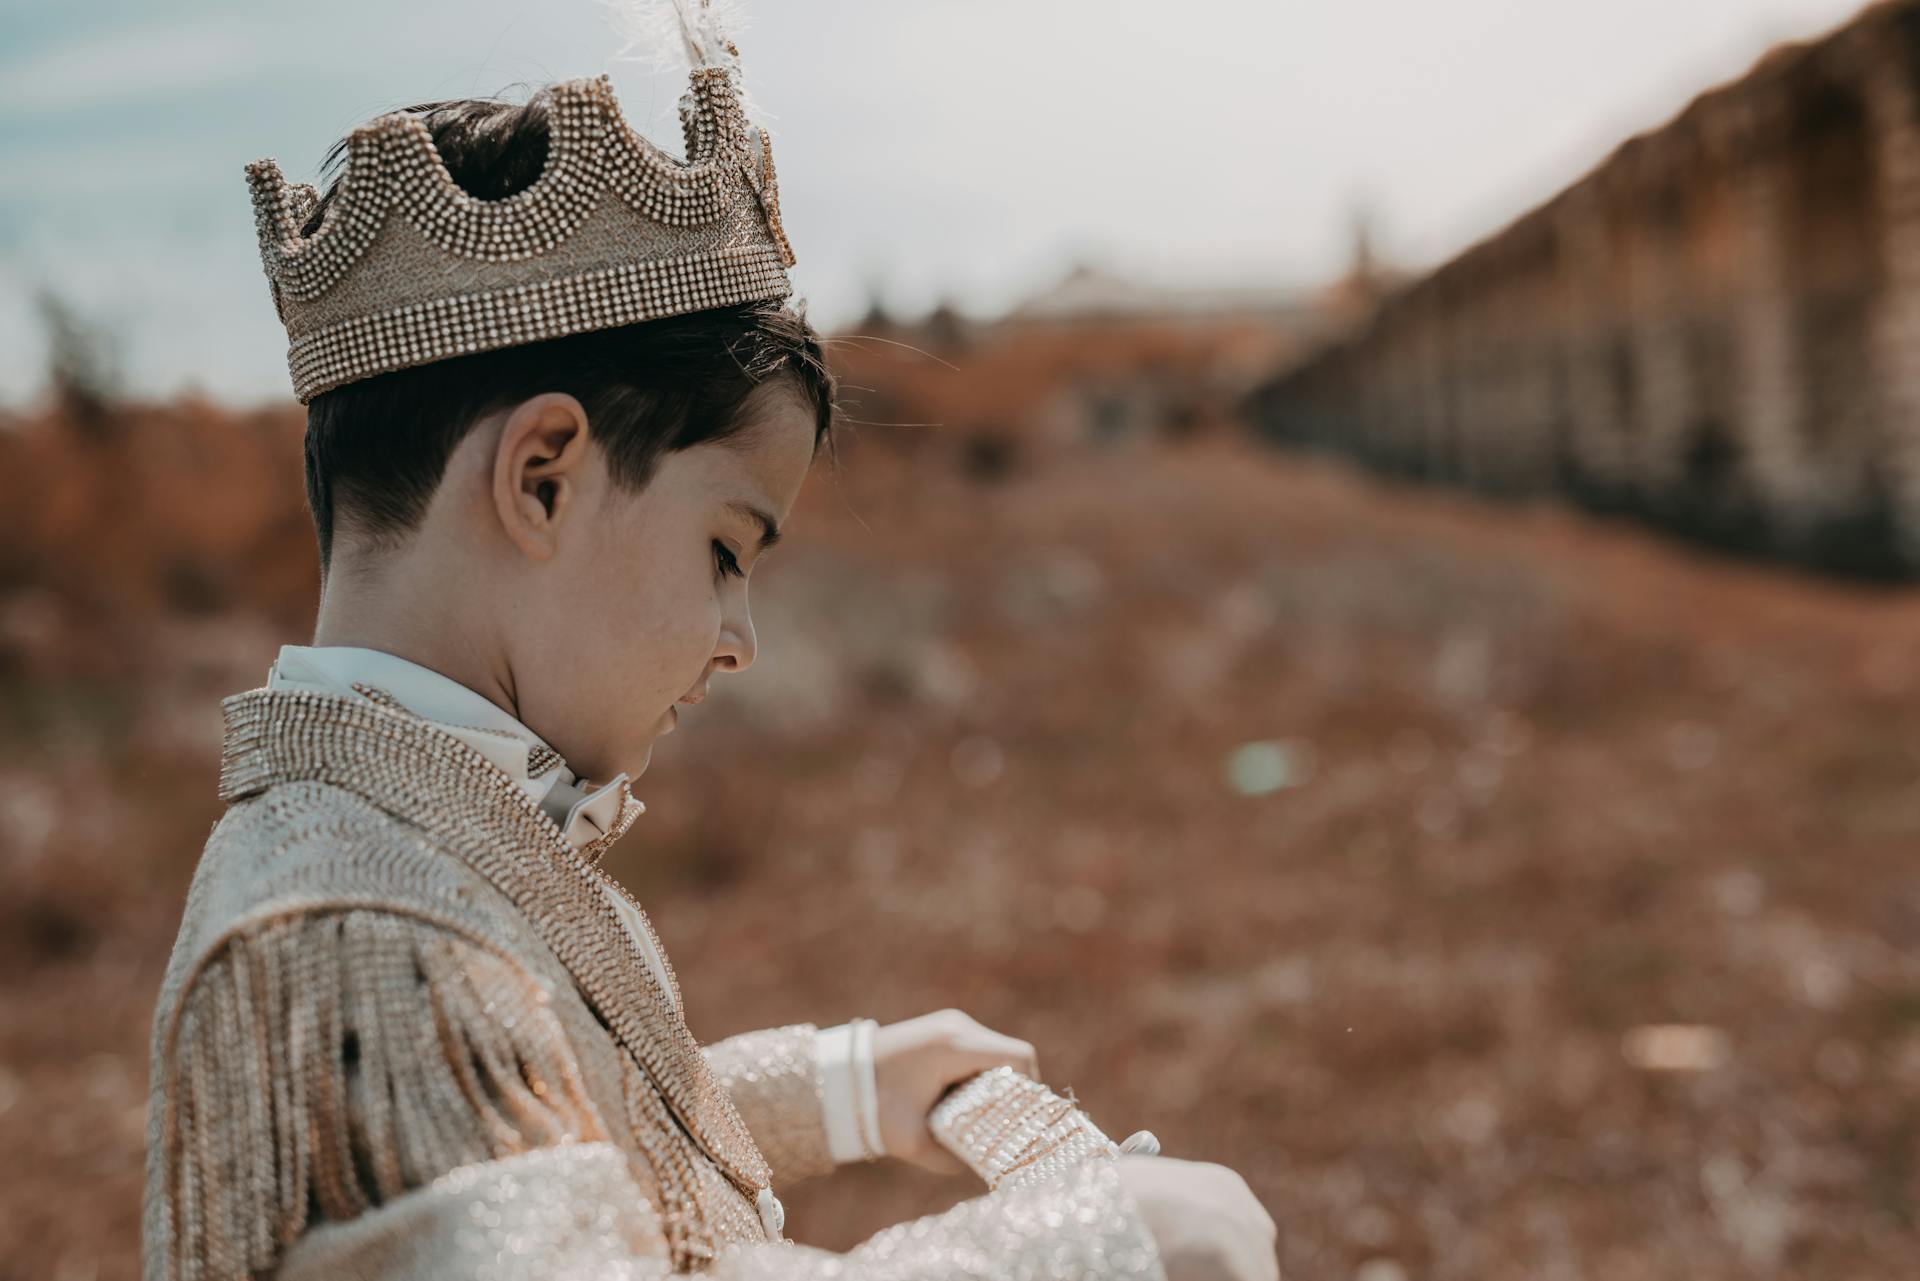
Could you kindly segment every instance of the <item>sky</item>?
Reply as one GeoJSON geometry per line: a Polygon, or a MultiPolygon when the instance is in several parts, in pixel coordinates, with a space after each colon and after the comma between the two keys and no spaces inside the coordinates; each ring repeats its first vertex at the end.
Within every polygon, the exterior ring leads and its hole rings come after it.
{"type": "MultiPolygon", "coordinates": [[[[1858,0],[1188,0],[750,0],[738,37],[749,89],[774,137],[785,223],[799,258],[793,279],[817,324],[849,326],[876,300],[909,317],[943,302],[989,316],[1085,263],[1158,283],[1305,285],[1338,275],[1363,212],[1383,256],[1408,267],[1434,266],[1580,176],[1626,135],[1661,124],[1704,87],[1741,75],[1772,43],[1817,35],[1850,17],[1858,0]]],[[[246,161],[273,156],[292,179],[312,179],[327,148],[354,124],[411,101],[481,94],[610,71],[629,120],[667,147],[679,145],[672,109],[684,79],[626,59],[600,0],[0,0],[0,404],[29,400],[44,381],[45,344],[35,296],[49,291],[105,336],[130,388],[153,396],[193,390],[244,403],[288,396],[284,343],[261,271],[242,170],[246,161]]]]}

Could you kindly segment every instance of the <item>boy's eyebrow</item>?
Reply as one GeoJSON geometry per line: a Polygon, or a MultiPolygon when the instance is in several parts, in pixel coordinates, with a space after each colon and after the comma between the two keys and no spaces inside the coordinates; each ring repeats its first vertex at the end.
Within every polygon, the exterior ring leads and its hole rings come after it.
{"type": "Polygon", "coordinates": [[[762,531],[758,551],[763,554],[775,546],[781,540],[782,532],[775,518],[763,509],[748,501],[735,499],[726,504],[730,510],[748,519],[758,521],[762,531]]]}

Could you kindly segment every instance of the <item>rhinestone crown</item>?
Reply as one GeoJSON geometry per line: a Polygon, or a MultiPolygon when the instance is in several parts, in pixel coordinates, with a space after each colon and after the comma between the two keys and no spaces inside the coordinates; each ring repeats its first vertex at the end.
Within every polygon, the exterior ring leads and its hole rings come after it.
{"type": "Polygon", "coordinates": [[[351,133],[337,193],[312,236],[300,234],[320,200],[313,185],[287,182],[272,159],[247,165],[262,255],[278,314],[289,333],[289,370],[300,402],[359,379],[436,360],[743,302],[786,297],[794,256],[782,229],[769,135],[748,122],[729,66],[700,65],[679,105],[687,156],[683,162],[637,134],[624,120],[606,75],[548,86],[549,150],[542,173],[529,187],[503,199],[477,199],[455,184],[421,119],[403,111],[381,116],[351,133]]]}

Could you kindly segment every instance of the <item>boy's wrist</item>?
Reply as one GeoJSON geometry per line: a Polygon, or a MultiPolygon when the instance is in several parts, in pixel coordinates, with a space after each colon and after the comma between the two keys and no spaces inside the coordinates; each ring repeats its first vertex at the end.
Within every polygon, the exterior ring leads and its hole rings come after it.
{"type": "Polygon", "coordinates": [[[832,1159],[839,1164],[873,1160],[885,1155],[880,1136],[872,1036],[875,1025],[871,1019],[859,1019],[815,1032],[822,1090],[822,1121],[832,1159]]]}

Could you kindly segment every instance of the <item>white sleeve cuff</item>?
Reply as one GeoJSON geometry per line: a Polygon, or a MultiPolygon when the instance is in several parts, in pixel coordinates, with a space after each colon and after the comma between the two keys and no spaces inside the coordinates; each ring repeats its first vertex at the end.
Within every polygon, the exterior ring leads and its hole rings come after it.
{"type": "Polygon", "coordinates": [[[830,1152],[836,1164],[875,1159],[885,1153],[881,1147],[872,1041],[873,1021],[862,1019],[816,1031],[816,1048],[822,1084],[823,1124],[830,1152]]]}

